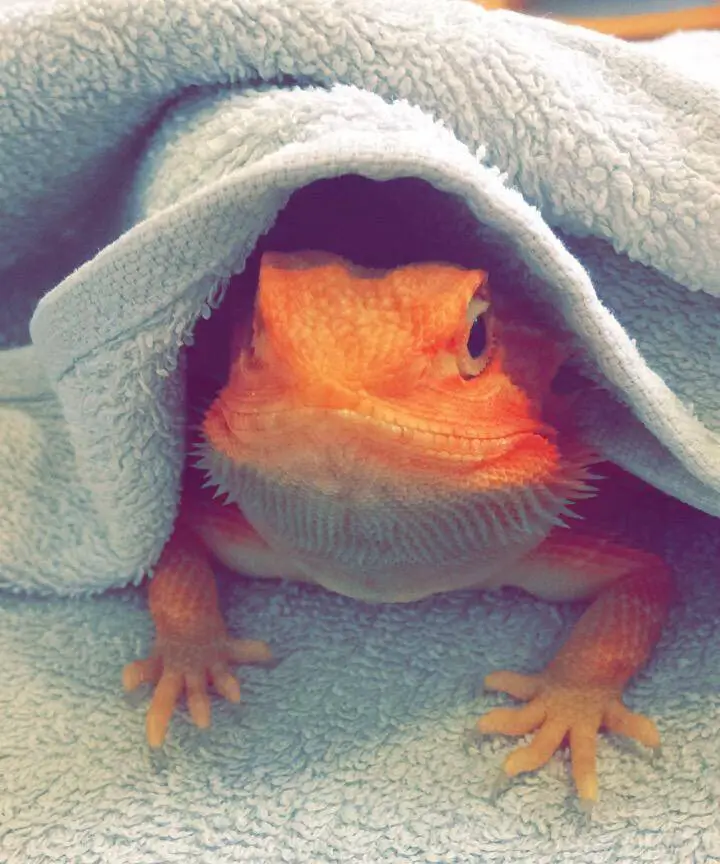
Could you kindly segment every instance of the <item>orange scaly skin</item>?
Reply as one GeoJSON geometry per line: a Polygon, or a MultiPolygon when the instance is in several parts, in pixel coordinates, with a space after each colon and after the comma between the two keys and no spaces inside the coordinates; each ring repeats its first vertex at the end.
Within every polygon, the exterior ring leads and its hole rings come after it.
{"type": "Polygon", "coordinates": [[[572,441],[569,416],[549,388],[563,355],[541,330],[518,322],[489,295],[485,274],[445,264],[412,265],[391,271],[368,271],[326,253],[264,254],[253,315],[236,328],[229,379],[203,418],[200,468],[228,500],[221,504],[196,481],[203,476],[190,466],[176,529],[161,557],[150,586],[150,607],[158,633],[152,657],[126,666],[123,683],[130,690],[145,680],[158,683],[146,718],[149,744],[161,746],[176,703],[185,690],[192,719],[202,727],[210,725],[209,679],[223,696],[236,702],[241,694],[228,664],[270,660],[267,644],[229,638],[219,610],[210,562],[214,558],[247,575],[301,579],[365,601],[405,602],[448,590],[514,585],[549,600],[586,599],[593,601],[553,660],[539,675],[493,672],[485,684],[527,702],[522,708],[495,708],[478,721],[480,731],[519,735],[538,730],[530,745],[513,750],[503,766],[508,776],[540,768],[568,737],[575,785],[582,800],[597,798],[596,737],[601,726],[656,747],[660,738],[652,721],[628,711],[620,700],[626,683],[648,658],[666,616],[671,588],[666,566],[654,556],[618,544],[589,522],[561,525],[568,505],[590,496],[587,466],[593,459],[572,441]],[[487,336],[485,350],[470,338],[471,330],[487,336]]]}

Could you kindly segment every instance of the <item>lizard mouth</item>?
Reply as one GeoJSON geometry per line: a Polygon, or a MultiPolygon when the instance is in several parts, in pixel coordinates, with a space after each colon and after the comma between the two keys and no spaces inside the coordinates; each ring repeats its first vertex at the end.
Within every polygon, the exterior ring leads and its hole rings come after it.
{"type": "Polygon", "coordinates": [[[365,450],[368,458],[385,455],[394,462],[414,459],[460,465],[489,462],[501,457],[529,440],[542,440],[552,445],[556,437],[555,429],[534,418],[494,424],[492,430],[466,425],[434,422],[381,405],[363,406],[363,410],[306,406],[295,408],[257,410],[257,405],[230,410],[219,400],[208,414],[203,430],[209,443],[235,461],[247,462],[270,449],[279,457],[278,448],[286,452],[296,444],[322,450],[339,448],[347,452],[365,450]]]}
{"type": "Polygon", "coordinates": [[[486,460],[501,455],[528,436],[543,435],[549,438],[554,436],[554,430],[529,420],[521,425],[517,423],[503,431],[484,434],[485,431],[474,426],[472,431],[467,427],[444,424],[428,423],[419,419],[405,417],[400,419],[377,412],[369,416],[344,409],[338,411],[337,415],[349,424],[373,427],[390,440],[396,440],[408,445],[412,444],[427,452],[436,452],[451,460],[460,462],[468,460],[475,461],[479,458],[486,460]]]}
{"type": "Polygon", "coordinates": [[[371,414],[351,409],[307,407],[258,410],[246,404],[231,409],[219,399],[207,414],[203,427],[205,452],[211,450],[222,456],[225,464],[303,485],[352,497],[396,495],[392,490],[402,486],[404,497],[412,487],[427,490],[464,490],[469,493],[480,493],[510,485],[545,483],[562,472],[563,458],[558,447],[554,430],[531,418],[523,421],[519,418],[488,435],[481,429],[427,422],[420,418],[377,410],[371,414]]]}

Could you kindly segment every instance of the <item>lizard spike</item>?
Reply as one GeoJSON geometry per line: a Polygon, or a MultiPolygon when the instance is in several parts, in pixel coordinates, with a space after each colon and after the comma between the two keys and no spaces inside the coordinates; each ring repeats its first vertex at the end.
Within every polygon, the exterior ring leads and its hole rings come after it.
{"type": "Polygon", "coordinates": [[[573,488],[580,490],[585,490],[596,491],[596,487],[591,483],[587,481],[587,478],[577,478],[573,484],[573,488]]]}
{"type": "Polygon", "coordinates": [[[543,493],[543,503],[546,514],[554,514],[561,508],[567,504],[568,496],[546,486],[542,486],[540,491],[543,493]]]}
{"type": "Polygon", "coordinates": [[[482,519],[477,522],[473,524],[474,529],[480,533],[480,536],[483,543],[487,543],[489,538],[489,527],[485,519],[482,519]]]}
{"type": "Polygon", "coordinates": [[[527,501],[526,496],[522,495],[516,499],[510,513],[510,517],[514,526],[523,534],[534,533],[533,525],[528,516],[528,512],[526,508],[527,501]]]}
{"type": "Polygon", "coordinates": [[[555,481],[556,485],[565,488],[576,489],[587,485],[585,476],[578,474],[567,477],[561,476],[555,481]]]}
{"type": "Polygon", "coordinates": [[[516,515],[518,518],[518,526],[523,533],[532,533],[532,528],[525,507],[525,501],[522,497],[517,501],[516,511],[516,515]]]}
{"type": "Polygon", "coordinates": [[[597,489],[588,485],[584,485],[580,487],[573,493],[572,498],[575,500],[582,500],[594,497],[597,495],[597,489]]]}
{"type": "Polygon", "coordinates": [[[597,494],[597,488],[586,482],[581,478],[561,478],[558,482],[559,487],[563,490],[565,499],[576,499],[592,497],[597,494]]]}
{"type": "Polygon", "coordinates": [[[606,479],[606,475],[591,470],[591,466],[589,466],[584,468],[579,472],[581,477],[593,481],[602,481],[606,479]]]}
{"type": "Polygon", "coordinates": [[[225,498],[221,503],[225,506],[231,505],[240,506],[240,502],[238,498],[229,490],[225,490],[225,498]]]}
{"type": "Polygon", "coordinates": [[[492,502],[491,502],[486,511],[488,517],[494,528],[494,535],[502,545],[507,545],[508,539],[506,532],[501,520],[496,512],[492,502]]]}
{"type": "Polygon", "coordinates": [[[569,519],[577,520],[582,521],[585,517],[577,513],[568,507],[564,506],[558,511],[558,515],[569,519]]]}
{"type": "Polygon", "coordinates": [[[538,489],[528,489],[525,494],[524,500],[530,511],[537,519],[536,525],[544,525],[548,523],[552,524],[554,518],[558,507],[562,506],[564,501],[556,496],[545,487],[541,487],[538,489]]]}
{"type": "MultiPolygon", "coordinates": [[[[514,508],[515,502],[511,500],[507,494],[501,494],[497,503],[500,513],[500,521],[505,531],[511,534],[519,527],[515,519],[516,514],[514,508]]],[[[507,540],[509,538],[506,533],[507,540]]]]}
{"type": "Polygon", "coordinates": [[[539,499],[539,493],[541,490],[530,488],[525,492],[525,502],[529,507],[532,513],[534,513],[539,519],[543,520],[548,517],[548,512],[539,499]]]}

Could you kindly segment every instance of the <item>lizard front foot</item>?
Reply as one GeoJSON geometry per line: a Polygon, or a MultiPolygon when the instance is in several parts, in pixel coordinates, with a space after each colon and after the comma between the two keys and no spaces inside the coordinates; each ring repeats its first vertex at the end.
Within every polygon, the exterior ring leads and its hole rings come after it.
{"type": "Polygon", "coordinates": [[[273,659],[269,645],[263,641],[235,639],[222,632],[202,643],[178,635],[158,637],[150,657],[129,663],[124,667],[122,677],[124,689],[130,691],[145,683],[156,685],[146,719],[146,732],[149,745],[155,749],[163,744],[171,717],[181,697],[185,692],[191,720],[200,728],[208,728],[212,719],[208,683],[228,701],[236,703],[240,701],[240,684],[230,670],[230,664],[267,664],[273,659]]]}
{"type": "Polygon", "coordinates": [[[515,749],[505,759],[503,770],[508,777],[536,770],[546,764],[566,738],[569,742],[573,778],[581,801],[588,805],[597,800],[598,786],[596,763],[597,736],[601,728],[632,738],[649,748],[659,747],[660,738],[657,728],[649,718],[629,711],[622,702],[619,688],[605,684],[579,683],[566,680],[547,670],[536,675],[524,675],[509,671],[499,671],[486,676],[485,689],[503,692],[529,704],[516,708],[497,708],[482,716],[477,723],[477,730],[483,734],[498,733],[519,736],[538,730],[530,744],[515,749]]]}

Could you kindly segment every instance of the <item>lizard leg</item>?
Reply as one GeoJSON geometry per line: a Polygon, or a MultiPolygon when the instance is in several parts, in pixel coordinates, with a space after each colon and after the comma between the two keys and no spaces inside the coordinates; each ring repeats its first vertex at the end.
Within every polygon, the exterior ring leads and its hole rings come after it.
{"type": "Polygon", "coordinates": [[[485,680],[486,689],[502,691],[528,704],[518,708],[498,708],[482,716],[477,725],[480,733],[500,733],[518,736],[537,731],[531,743],[508,754],[503,767],[509,778],[542,767],[567,738],[570,749],[573,778],[581,801],[591,802],[597,799],[596,742],[600,728],[636,739],[646,746],[657,747],[661,740],[652,720],[628,710],[621,698],[627,681],[643,666],[659,636],[667,614],[672,588],[667,568],[659,558],[593,538],[558,541],[551,535],[535,554],[528,570],[536,576],[552,567],[564,570],[571,591],[586,580],[603,585],[553,660],[540,674],[522,675],[508,671],[493,672],[485,680]]]}
{"type": "Polygon", "coordinates": [[[124,688],[131,691],[146,681],[156,685],[146,718],[146,734],[149,745],[154,748],[162,746],[174,710],[184,691],[192,720],[200,729],[210,726],[211,713],[208,683],[212,683],[216,691],[233,703],[240,700],[240,685],[228,667],[234,663],[265,663],[271,660],[270,647],[264,642],[229,637],[219,606],[215,581],[208,554],[200,540],[180,522],[164,549],[149,587],[149,605],[156,629],[156,639],[150,657],[127,664],[122,675],[124,688]]]}

